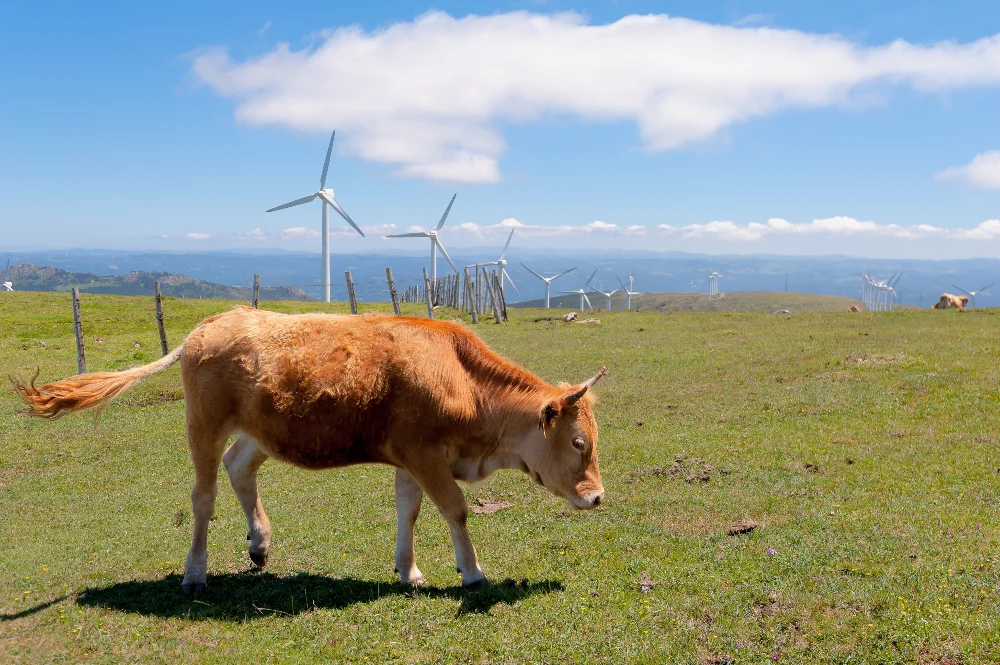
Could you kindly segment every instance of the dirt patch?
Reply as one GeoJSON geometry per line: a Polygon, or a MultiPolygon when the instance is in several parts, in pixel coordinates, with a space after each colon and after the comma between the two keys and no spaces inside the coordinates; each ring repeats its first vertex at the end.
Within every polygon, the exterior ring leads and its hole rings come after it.
{"type": "Polygon", "coordinates": [[[155,393],[140,393],[127,397],[121,401],[130,406],[144,407],[153,406],[179,401],[184,399],[184,393],[182,389],[178,388],[177,389],[160,391],[155,393]]]}
{"type": "Polygon", "coordinates": [[[731,524],[728,530],[728,534],[732,536],[749,533],[758,527],[758,525],[755,521],[747,519],[739,520],[731,524]]]}
{"type": "Polygon", "coordinates": [[[644,594],[655,588],[656,584],[652,579],[648,571],[644,571],[640,576],[638,581],[640,590],[644,594]]]}
{"type": "Polygon", "coordinates": [[[675,480],[681,479],[690,484],[709,482],[716,475],[727,475],[732,472],[727,468],[717,468],[706,460],[702,458],[692,457],[682,454],[675,454],[675,459],[667,466],[663,467],[657,466],[644,469],[637,469],[630,473],[630,478],[633,482],[650,477],[664,477],[675,480]]]}
{"type": "Polygon", "coordinates": [[[902,363],[906,361],[906,356],[903,354],[894,354],[890,355],[880,354],[864,354],[860,356],[847,357],[842,361],[842,365],[871,367],[875,367],[902,363]]]}
{"type": "Polygon", "coordinates": [[[473,501],[470,510],[475,514],[481,515],[494,513],[501,510],[513,507],[513,503],[506,501],[496,501],[489,499],[480,498],[473,501]]]}

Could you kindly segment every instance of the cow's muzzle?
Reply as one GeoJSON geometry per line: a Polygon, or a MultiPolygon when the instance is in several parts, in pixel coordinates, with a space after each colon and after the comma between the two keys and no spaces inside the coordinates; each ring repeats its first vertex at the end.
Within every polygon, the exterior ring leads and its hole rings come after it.
{"type": "Polygon", "coordinates": [[[603,502],[604,496],[604,490],[599,490],[597,491],[589,492],[580,496],[572,498],[572,503],[576,508],[584,510],[590,510],[596,508],[603,502]]]}

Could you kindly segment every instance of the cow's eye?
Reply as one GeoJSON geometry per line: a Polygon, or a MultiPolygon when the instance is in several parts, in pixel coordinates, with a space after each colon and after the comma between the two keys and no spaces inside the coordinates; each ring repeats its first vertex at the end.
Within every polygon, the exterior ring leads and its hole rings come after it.
{"type": "Polygon", "coordinates": [[[572,444],[576,450],[583,451],[585,448],[585,441],[581,438],[574,438],[572,444]]]}

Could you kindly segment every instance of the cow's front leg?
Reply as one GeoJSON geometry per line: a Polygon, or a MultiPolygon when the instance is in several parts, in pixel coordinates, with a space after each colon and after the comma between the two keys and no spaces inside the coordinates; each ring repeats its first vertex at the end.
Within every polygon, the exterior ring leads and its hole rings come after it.
{"type": "Polygon", "coordinates": [[[476,551],[470,539],[466,523],[468,510],[464,494],[454,479],[449,465],[442,460],[437,465],[430,460],[424,460],[419,467],[410,469],[410,472],[437,507],[449,526],[456,555],[457,570],[461,574],[463,586],[476,586],[486,582],[486,578],[478,563],[476,551]]]}
{"type": "Polygon", "coordinates": [[[401,583],[407,585],[421,585],[426,581],[415,562],[414,539],[414,525],[419,513],[423,497],[423,491],[418,483],[410,473],[403,469],[397,467],[395,479],[395,494],[397,517],[397,536],[395,556],[395,570],[399,573],[401,583]]]}
{"type": "Polygon", "coordinates": [[[260,467],[269,457],[259,449],[254,440],[241,435],[232,446],[228,449],[223,457],[223,462],[233,488],[245,513],[248,525],[249,556],[255,565],[263,568],[267,562],[271,538],[271,527],[259,497],[257,481],[257,473],[260,467]]]}

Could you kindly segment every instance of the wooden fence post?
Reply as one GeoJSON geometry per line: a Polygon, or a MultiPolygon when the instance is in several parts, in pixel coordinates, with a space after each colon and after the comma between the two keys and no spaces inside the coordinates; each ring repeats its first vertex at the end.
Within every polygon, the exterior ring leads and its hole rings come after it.
{"type": "Polygon", "coordinates": [[[351,312],[354,315],[358,314],[358,308],[355,293],[353,280],[351,271],[345,271],[348,296],[351,312]]]}
{"type": "Polygon", "coordinates": [[[479,323],[477,307],[474,299],[469,300],[469,290],[472,284],[469,272],[468,267],[464,267],[464,271],[466,284],[465,288],[467,296],[467,303],[471,305],[471,313],[473,324],[477,324],[479,323]]]}
{"type": "Polygon", "coordinates": [[[168,344],[164,324],[161,289],[159,280],[154,282],[155,312],[160,340],[162,355],[165,356],[168,354],[168,344]]]}
{"type": "Polygon", "coordinates": [[[432,291],[426,267],[423,270],[425,286],[425,295],[428,311],[428,318],[434,319],[432,299],[432,291]]]}
{"type": "Polygon", "coordinates": [[[72,302],[74,322],[74,327],[76,340],[77,350],[78,374],[87,373],[84,341],[80,308],[80,300],[78,288],[72,288],[72,302]]]}
{"type": "Polygon", "coordinates": [[[495,320],[495,323],[499,324],[503,322],[494,288],[489,273],[485,267],[482,269],[484,274],[483,277],[484,284],[493,312],[495,320]]]}
{"type": "Polygon", "coordinates": [[[400,315],[399,301],[395,287],[391,268],[386,268],[386,273],[393,309],[396,316],[400,315]]]}
{"type": "Polygon", "coordinates": [[[253,286],[252,305],[253,308],[257,309],[259,304],[260,274],[254,274],[253,286]]]}
{"type": "Polygon", "coordinates": [[[499,305],[502,316],[505,322],[509,321],[507,311],[504,294],[502,286],[502,277],[499,276],[495,269],[492,274],[496,292],[499,294],[499,305]]]}

